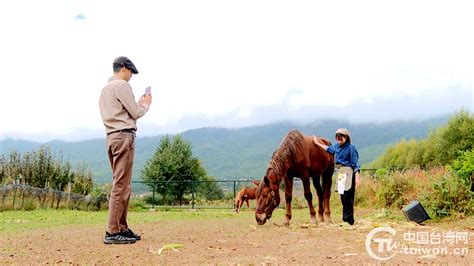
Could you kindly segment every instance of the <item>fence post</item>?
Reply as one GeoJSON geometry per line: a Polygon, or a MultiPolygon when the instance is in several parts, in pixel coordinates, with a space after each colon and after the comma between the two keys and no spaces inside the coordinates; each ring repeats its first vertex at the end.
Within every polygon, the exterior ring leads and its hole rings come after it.
{"type": "Polygon", "coordinates": [[[67,206],[69,207],[70,198],[71,194],[71,182],[68,182],[67,191],[68,191],[67,206]]]}
{"type": "Polygon", "coordinates": [[[5,201],[7,190],[7,186],[5,185],[3,186],[4,192],[2,198],[2,205],[5,205],[5,201]]]}
{"type": "Polygon", "coordinates": [[[153,184],[152,189],[152,209],[154,209],[155,195],[155,184],[153,184]]]}
{"type": "Polygon", "coordinates": [[[195,203],[195,189],[194,180],[190,181],[192,182],[192,209],[194,209],[195,203]]]}
{"type": "Polygon", "coordinates": [[[234,197],[233,195],[233,200],[235,200],[236,194],[236,182],[234,179],[233,184],[233,191],[234,197]]]}
{"type": "Polygon", "coordinates": [[[14,211],[15,207],[15,202],[16,196],[17,186],[15,183],[14,188],[14,193],[13,202],[13,206],[12,208],[14,211]]]}
{"type": "Polygon", "coordinates": [[[26,187],[22,186],[22,198],[21,209],[25,208],[24,207],[24,203],[25,193],[25,188],[26,187]]]}

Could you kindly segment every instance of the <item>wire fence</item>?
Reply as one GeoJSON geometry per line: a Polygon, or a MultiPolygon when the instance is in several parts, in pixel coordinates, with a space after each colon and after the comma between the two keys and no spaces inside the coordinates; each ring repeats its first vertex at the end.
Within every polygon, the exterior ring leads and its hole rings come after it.
{"type": "MultiPolygon", "coordinates": [[[[148,208],[178,208],[191,209],[214,208],[233,209],[236,196],[240,189],[244,187],[256,187],[253,183],[254,179],[236,179],[234,180],[192,181],[157,181],[153,182],[137,181],[132,181],[132,191],[140,191],[140,193],[134,193],[132,197],[132,201],[149,202],[143,205],[148,208]],[[162,200],[167,196],[158,193],[158,187],[168,186],[172,187],[180,183],[190,183],[191,187],[191,192],[186,194],[181,202],[166,202],[162,200]],[[210,182],[216,183],[224,190],[224,198],[217,200],[208,200],[202,195],[198,195],[198,187],[204,183],[210,182]]],[[[55,190],[48,188],[42,188],[32,187],[28,185],[15,183],[0,185],[0,211],[5,210],[33,210],[37,208],[53,208],[57,209],[62,208],[84,210],[96,210],[107,209],[109,193],[96,196],[87,195],[85,196],[74,193],[55,190]]],[[[294,180],[293,194],[302,196],[302,183],[300,179],[296,178],[294,180]]],[[[377,169],[361,169],[365,176],[374,175],[377,169]]]]}
{"type": "MultiPolygon", "coordinates": [[[[234,208],[234,202],[238,192],[244,187],[256,187],[253,183],[254,179],[236,179],[234,180],[224,180],[202,181],[197,180],[191,181],[132,181],[132,189],[135,187],[139,187],[142,192],[145,186],[145,192],[134,196],[135,198],[147,202],[149,207],[153,209],[158,208],[177,208],[192,209],[219,208],[230,209],[234,208]],[[170,203],[163,200],[164,195],[158,193],[158,186],[164,191],[163,187],[172,187],[180,183],[185,183],[189,184],[191,188],[191,192],[184,197],[182,202],[177,201],[170,203]],[[231,198],[228,196],[223,199],[214,201],[204,199],[198,196],[198,187],[203,183],[208,183],[210,182],[217,183],[223,188],[225,195],[233,195],[231,198]]],[[[294,178],[293,193],[297,196],[303,196],[303,188],[301,180],[298,178],[294,178]]],[[[374,176],[378,169],[360,169],[364,176],[374,176]]],[[[333,186],[332,191],[335,191],[335,182],[333,179],[333,186]]]]}
{"type": "Polygon", "coordinates": [[[39,188],[21,184],[9,184],[0,187],[0,210],[33,210],[39,208],[53,208],[57,209],[62,208],[82,210],[99,210],[107,208],[108,202],[107,195],[103,194],[96,196],[87,195],[85,196],[74,193],[55,190],[48,188],[39,188]]]}
{"type": "Polygon", "coordinates": [[[132,181],[132,187],[138,185],[141,187],[145,186],[148,188],[148,192],[142,193],[139,197],[150,203],[150,208],[189,208],[193,209],[198,208],[233,208],[233,202],[240,188],[246,185],[250,186],[252,179],[239,179],[237,180],[223,180],[201,181],[202,180],[187,181],[132,181]],[[184,183],[190,184],[191,189],[190,193],[184,197],[182,202],[175,202],[171,204],[167,204],[162,200],[163,196],[157,192],[159,187],[170,187],[184,183]],[[223,190],[225,194],[232,193],[232,198],[224,197],[224,199],[216,200],[207,200],[202,197],[198,197],[198,187],[204,183],[217,183],[223,190]]]}

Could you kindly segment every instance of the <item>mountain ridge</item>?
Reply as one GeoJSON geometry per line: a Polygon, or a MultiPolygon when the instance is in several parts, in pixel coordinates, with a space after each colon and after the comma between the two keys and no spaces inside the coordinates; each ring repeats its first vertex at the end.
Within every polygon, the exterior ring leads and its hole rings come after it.
{"type": "MultiPolygon", "coordinates": [[[[366,123],[352,124],[348,121],[338,120],[318,120],[306,124],[288,121],[282,121],[269,124],[236,128],[206,127],[187,130],[181,133],[183,137],[191,142],[194,156],[198,158],[206,169],[208,174],[220,180],[259,178],[263,175],[272,154],[288,131],[295,128],[306,134],[321,136],[333,141],[333,136],[336,129],[342,127],[348,128],[351,133],[351,137],[359,152],[361,164],[367,164],[383,153],[386,147],[403,139],[418,139],[426,137],[430,131],[446,123],[450,117],[446,115],[418,121],[396,121],[376,123],[366,123]]],[[[64,160],[68,160],[74,165],[83,162],[89,165],[95,182],[100,183],[111,182],[111,172],[107,156],[104,138],[79,141],[68,141],[54,140],[42,143],[24,140],[7,139],[0,141],[0,154],[7,156],[11,149],[21,153],[38,149],[42,145],[49,145],[53,153],[58,155],[62,152],[64,160]]],[[[133,174],[132,180],[140,180],[140,172],[159,144],[162,135],[137,138],[133,174]]]]}

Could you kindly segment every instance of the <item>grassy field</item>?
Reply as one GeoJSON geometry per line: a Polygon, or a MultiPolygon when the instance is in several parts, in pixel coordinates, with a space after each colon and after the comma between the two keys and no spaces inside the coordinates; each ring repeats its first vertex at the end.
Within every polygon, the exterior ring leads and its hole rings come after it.
{"type": "MultiPolygon", "coordinates": [[[[40,229],[47,229],[77,225],[105,225],[107,220],[107,211],[92,212],[88,211],[64,210],[42,209],[31,211],[8,211],[0,212],[0,233],[8,233],[27,230],[40,229]]],[[[128,218],[130,225],[137,224],[151,223],[159,221],[213,220],[226,219],[230,218],[234,219],[239,217],[232,210],[228,209],[200,209],[196,210],[184,209],[161,210],[159,209],[154,211],[130,211],[128,218]]],[[[401,223],[405,222],[405,218],[400,210],[381,209],[377,210],[366,208],[362,209],[358,208],[356,218],[365,220],[369,220],[381,223],[401,223]]],[[[469,228],[474,229],[474,216],[464,217],[465,218],[453,217],[440,220],[430,220],[426,221],[425,225],[435,225],[443,227],[450,227],[454,226],[462,228],[469,228]]],[[[307,208],[293,209],[293,222],[303,222],[308,219],[309,213],[307,208]]],[[[275,210],[273,221],[276,222],[282,220],[284,215],[284,209],[275,210]]],[[[336,205],[333,209],[333,219],[338,222],[341,210],[336,205]]],[[[247,213],[252,211],[244,209],[247,213]]]]}
{"type": "MultiPolygon", "coordinates": [[[[91,212],[86,211],[66,210],[39,209],[32,211],[10,211],[0,212],[0,234],[4,233],[36,229],[46,229],[70,226],[73,225],[105,225],[107,220],[107,211],[91,212]]],[[[176,209],[172,210],[140,211],[129,211],[128,220],[130,224],[139,224],[160,221],[193,220],[201,220],[229,218],[234,215],[230,210],[216,209],[210,209],[195,211],[184,209],[176,209]]]]}

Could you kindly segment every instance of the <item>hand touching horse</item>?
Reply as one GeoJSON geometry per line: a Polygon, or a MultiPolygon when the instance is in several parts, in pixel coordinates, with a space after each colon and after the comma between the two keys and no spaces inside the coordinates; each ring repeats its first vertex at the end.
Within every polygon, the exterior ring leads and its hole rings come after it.
{"type": "MultiPolygon", "coordinates": [[[[310,177],[312,177],[314,186],[316,190],[318,198],[318,216],[317,218],[319,222],[331,222],[330,213],[330,204],[329,204],[331,193],[332,177],[334,170],[334,157],[322,149],[314,144],[312,136],[306,136],[297,130],[291,130],[282,141],[279,147],[273,154],[272,158],[269,163],[266,173],[257,189],[257,203],[255,216],[257,223],[261,225],[271,218],[274,209],[279,205],[280,201],[279,189],[281,181],[284,181],[285,187],[286,214],[284,224],[288,226],[292,216],[291,211],[291,207],[293,183],[293,178],[298,177],[302,180],[304,189],[304,196],[308,203],[310,211],[311,222],[316,223],[315,215],[316,213],[312,203],[312,194],[310,188],[310,177]],[[322,185],[319,177],[322,176],[322,185]]],[[[330,142],[321,138],[329,146],[330,142]]]]}

